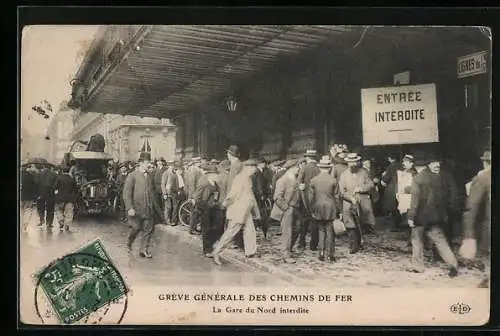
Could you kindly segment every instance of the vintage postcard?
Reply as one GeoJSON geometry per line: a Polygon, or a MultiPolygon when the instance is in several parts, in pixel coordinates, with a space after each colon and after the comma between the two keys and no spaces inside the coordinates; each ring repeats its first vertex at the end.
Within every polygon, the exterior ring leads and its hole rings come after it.
{"type": "Polygon", "coordinates": [[[206,25],[25,25],[21,35],[20,90],[19,237],[19,323],[26,325],[170,325],[475,326],[489,321],[490,301],[492,31],[488,27],[470,26],[206,25]]]}

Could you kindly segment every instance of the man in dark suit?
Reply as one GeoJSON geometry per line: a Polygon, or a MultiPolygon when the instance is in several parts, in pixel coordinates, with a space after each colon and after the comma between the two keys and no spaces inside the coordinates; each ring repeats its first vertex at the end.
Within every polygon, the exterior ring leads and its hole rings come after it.
{"type": "Polygon", "coordinates": [[[57,176],[49,167],[44,165],[36,176],[36,179],[38,188],[37,208],[39,217],[39,221],[38,226],[47,225],[47,228],[52,228],[53,224],[55,207],[55,194],[54,194],[57,176]]]}
{"type": "Polygon", "coordinates": [[[32,163],[27,167],[23,167],[22,171],[20,188],[21,190],[21,212],[22,210],[21,219],[23,232],[27,232],[29,224],[32,218],[33,211],[36,199],[37,199],[37,189],[36,180],[37,168],[32,163]]]}
{"type": "Polygon", "coordinates": [[[147,171],[151,160],[151,154],[146,152],[141,152],[139,159],[139,167],[127,176],[124,187],[123,196],[129,220],[133,227],[128,239],[127,246],[130,252],[137,236],[141,231],[144,233],[140,253],[140,257],[153,258],[149,250],[154,230],[154,216],[162,213],[156,201],[154,193],[154,188],[151,174],[147,171]]]}
{"type": "Polygon", "coordinates": [[[59,227],[61,231],[64,230],[68,231],[73,222],[74,211],[74,207],[79,195],[79,189],[74,179],[69,174],[69,169],[66,167],[61,167],[61,174],[57,175],[55,190],[56,210],[59,221],[59,227]]]}
{"type": "Polygon", "coordinates": [[[127,165],[128,164],[124,163],[120,165],[118,176],[117,174],[116,186],[118,201],[118,209],[120,217],[120,221],[124,224],[127,220],[127,218],[125,206],[123,199],[123,190],[125,182],[126,179],[128,175],[128,170],[127,165]]]}
{"type": "MultiPolygon", "coordinates": [[[[306,162],[304,167],[299,171],[299,182],[301,186],[301,199],[304,204],[306,211],[310,211],[309,201],[308,197],[311,180],[320,173],[316,159],[317,154],[316,150],[308,149],[305,154],[306,162]]],[[[318,228],[315,221],[308,215],[309,217],[303,221],[299,238],[299,249],[304,250],[306,245],[305,240],[306,235],[310,231],[311,235],[310,248],[313,252],[317,249],[318,243],[318,228]]]]}
{"type": "Polygon", "coordinates": [[[202,242],[203,254],[207,257],[212,257],[213,246],[216,241],[220,237],[223,225],[222,220],[223,217],[220,205],[220,189],[217,183],[217,168],[215,165],[206,163],[200,167],[203,172],[193,198],[193,202],[197,212],[201,215],[201,220],[202,242]]]}
{"type": "Polygon", "coordinates": [[[309,194],[310,192],[310,208],[312,217],[319,229],[319,260],[325,261],[325,253],[330,262],[335,261],[334,254],[334,247],[335,237],[332,222],[339,217],[340,211],[340,198],[338,184],[334,177],[331,176],[329,171],[332,166],[329,156],[324,156],[317,165],[321,172],[310,181],[309,194]]]}
{"type": "Polygon", "coordinates": [[[173,167],[172,171],[168,171],[162,179],[164,182],[162,186],[163,197],[165,201],[165,215],[167,224],[174,226],[178,225],[178,210],[179,204],[183,196],[182,194],[184,191],[184,187],[182,175],[180,174],[182,167],[179,163],[175,163],[173,167]]]}
{"type": "Polygon", "coordinates": [[[261,215],[261,219],[259,224],[263,232],[265,238],[267,238],[268,226],[268,214],[265,208],[266,202],[270,195],[271,183],[270,171],[267,167],[267,163],[265,159],[259,158],[257,161],[257,169],[255,174],[253,175],[254,193],[261,215]]]}
{"type": "Polygon", "coordinates": [[[167,168],[167,164],[164,158],[160,157],[157,161],[157,165],[155,169],[154,170],[153,176],[153,180],[155,195],[157,199],[157,201],[163,210],[164,205],[162,198],[163,193],[162,192],[162,177],[164,172],[167,168]]]}

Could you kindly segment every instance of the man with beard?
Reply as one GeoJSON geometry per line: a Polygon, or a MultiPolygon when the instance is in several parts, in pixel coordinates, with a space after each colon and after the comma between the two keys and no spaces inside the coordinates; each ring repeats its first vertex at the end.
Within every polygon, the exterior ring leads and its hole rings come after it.
{"type": "Polygon", "coordinates": [[[147,152],[140,152],[139,165],[136,170],[129,174],[125,182],[123,196],[129,220],[132,224],[133,228],[129,236],[127,246],[130,252],[132,250],[133,244],[138,234],[142,231],[143,237],[140,252],[140,256],[146,258],[153,258],[149,250],[154,230],[154,216],[161,213],[159,206],[155,201],[154,192],[151,173],[147,171],[150,165],[151,155],[147,152]]]}
{"type": "Polygon", "coordinates": [[[371,228],[375,227],[375,219],[372,206],[371,195],[374,185],[372,180],[369,175],[368,171],[360,166],[361,157],[356,153],[348,153],[345,159],[348,165],[348,169],[341,174],[339,182],[339,187],[341,198],[343,202],[342,210],[344,223],[348,231],[349,239],[349,251],[351,254],[356,253],[362,248],[362,230],[365,225],[371,228]]]}

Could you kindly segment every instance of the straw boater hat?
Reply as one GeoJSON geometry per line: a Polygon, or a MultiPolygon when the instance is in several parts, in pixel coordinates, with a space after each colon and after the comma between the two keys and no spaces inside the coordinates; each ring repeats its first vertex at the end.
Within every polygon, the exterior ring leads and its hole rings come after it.
{"type": "Polygon", "coordinates": [[[344,159],[345,162],[358,162],[363,158],[356,153],[348,153],[344,159]]]}
{"type": "Polygon", "coordinates": [[[207,163],[204,164],[199,167],[204,171],[204,172],[208,174],[212,174],[217,173],[217,166],[213,164],[207,163]]]}
{"type": "Polygon", "coordinates": [[[415,157],[413,155],[409,154],[405,154],[402,159],[402,161],[407,160],[411,162],[415,162],[415,157]]]}
{"type": "Polygon", "coordinates": [[[305,157],[314,158],[317,156],[317,151],[313,149],[307,149],[305,155],[304,155],[305,157]]]}
{"type": "Polygon", "coordinates": [[[323,156],[317,165],[318,168],[331,168],[332,166],[331,161],[329,157],[330,156],[323,156]]]}
{"type": "Polygon", "coordinates": [[[201,157],[193,157],[191,160],[192,163],[197,163],[201,162],[201,157]]]}

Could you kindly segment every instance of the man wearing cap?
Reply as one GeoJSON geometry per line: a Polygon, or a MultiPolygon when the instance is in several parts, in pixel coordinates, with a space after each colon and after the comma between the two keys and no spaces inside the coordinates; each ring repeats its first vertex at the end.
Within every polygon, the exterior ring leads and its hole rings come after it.
{"type": "Polygon", "coordinates": [[[408,224],[412,230],[412,264],[409,270],[415,272],[419,273],[424,271],[424,235],[426,235],[434,244],[442,258],[450,266],[449,276],[454,278],[457,274],[457,269],[458,265],[457,260],[449,245],[444,233],[442,227],[447,220],[450,197],[444,180],[440,174],[440,161],[435,154],[429,154],[427,158],[427,166],[422,170],[418,174],[413,180],[411,188],[411,200],[408,212],[407,219],[408,224]]]}
{"type": "Polygon", "coordinates": [[[282,245],[281,250],[283,261],[286,263],[296,263],[292,257],[291,253],[300,232],[301,224],[304,218],[305,210],[301,200],[298,176],[299,168],[296,160],[288,160],[282,167],[287,171],[277,182],[275,192],[273,197],[274,202],[270,217],[280,223],[281,229],[281,241],[282,245]]]}
{"type": "Polygon", "coordinates": [[[340,211],[340,202],[338,184],[336,180],[331,176],[329,171],[332,166],[329,156],[324,156],[317,165],[321,172],[310,181],[309,196],[312,218],[316,221],[316,225],[319,230],[319,261],[325,261],[325,253],[329,261],[335,261],[334,254],[334,235],[332,221],[339,217],[340,211]]]}
{"type": "Polygon", "coordinates": [[[212,253],[214,244],[220,236],[223,225],[222,221],[223,219],[220,203],[220,189],[217,183],[217,168],[214,164],[205,163],[200,167],[203,172],[203,176],[201,177],[193,198],[193,202],[197,212],[201,215],[201,224],[202,244],[203,254],[207,257],[213,257],[212,253]]]}
{"type": "Polygon", "coordinates": [[[255,184],[257,193],[256,198],[260,209],[261,217],[260,225],[262,229],[265,238],[267,239],[268,225],[268,220],[267,216],[269,215],[265,210],[265,201],[269,198],[270,194],[271,182],[271,173],[267,166],[267,161],[263,158],[258,158],[257,170],[254,176],[255,184]]]}
{"type": "Polygon", "coordinates": [[[174,215],[173,210],[174,202],[173,197],[173,193],[177,191],[177,183],[173,165],[167,165],[163,172],[161,179],[161,185],[162,201],[164,204],[163,210],[165,225],[171,225],[173,221],[173,217],[174,215]],[[170,180],[170,186],[167,185],[170,180]]]}
{"type": "Polygon", "coordinates": [[[476,255],[480,259],[484,266],[486,274],[486,278],[483,282],[482,286],[487,288],[489,280],[490,266],[491,232],[491,151],[485,151],[481,159],[484,169],[479,172],[471,181],[465,208],[463,215],[463,241],[460,250],[460,254],[466,259],[475,259],[476,255]]]}
{"type": "Polygon", "coordinates": [[[274,167],[275,165],[276,169],[274,172],[271,183],[272,185],[271,191],[270,194],[273,195],[274,195],[274,189],[275,191],[277,181],[286,173],[286,169],[282,169],[284,168],[282,167],[285,162],[284,160],[280,160],[276,162],[275,161],[274,167]]]}
{"type": "MultiPolygon", "coordinates": [[[[310,213],[310,200],[308,199],[310,183],[311,179],[320,174],[320,170],[317,166],[316,158],[317,154],[316,150],[312,149],[307,149],[305,155],[306,163],[299,172],[299,178],[301,198],[305,208],[310,213]]],[[[306,245],[305,240],[306,235],[310,231],[311,234],[310,245],[311,252],[317,250],[318,240],[318,228],[315,221],[311,217],[307,217],[302,223],[301,231],[299,237],[299,249],[304,250],[306,245]]]]}
{"type": "Polygon", "coordinates": [[[349,239],[349,252],[352,254],[358,252],[362,246],[362,229],[364,225],[373,228],[375,225],[375,219],[372,206],[371,195],[374,184],[369,175],[368,171],[360,166],[361,157],[356,153],[348,153],[345,159],[349,167],[341,174],[339,182],[339,187],[341,199],[343,200],[342,211],[344,223],[348,231],[349,239]]]}
{"type": "Polygon", "coordinates": [[[151,154],[147,152],[141,152],[139,158],[139,167],[127,176],[124,187],[123,197],[129,220],[132,224],[133,228],[129,236],[127,246],[130,252],[132,250],[133,244],[138,234],[142,231],[143,235],[140,253],[140,257],[151,258],[152,256],[149,250],[154,229],[154,218],[155,214],[161,215],[160,207],[155,201],[154,188],[151,175],[147,170],[151,160],[151,154]]]}
{"type": "Polygon", "coordinates": [[[256,240],[256,233],[253,219],[260,220],[260,214],[252,189],[251,175],[255,173],[257,163],[252,158],[243,163],[243,167],[240,173],[235,176],[228,193],[222,205],[226,208],[226,217],[228,221],[227,227],[219,241],[215,246],[213,255],[215,263],[221,264],[219,254],[233,239],[238,232],[243,231],[243,239],[245,256],[249,258],[254,257],[257,249],[256,240]]]}

